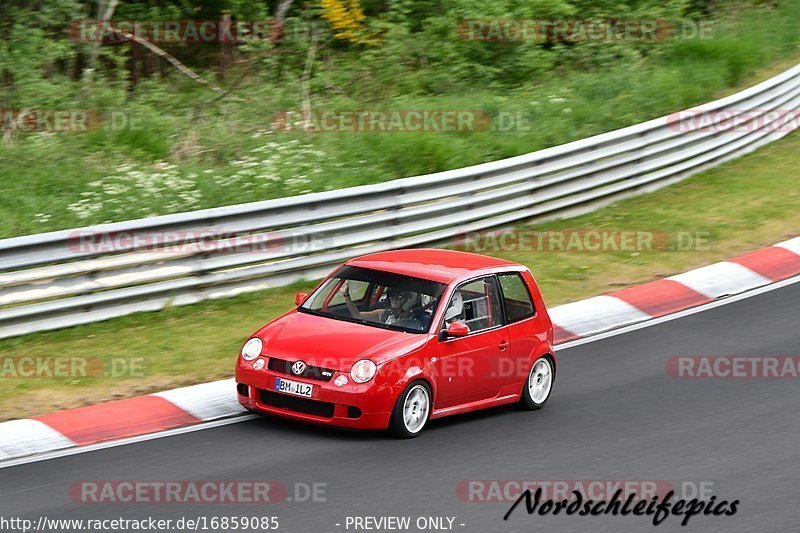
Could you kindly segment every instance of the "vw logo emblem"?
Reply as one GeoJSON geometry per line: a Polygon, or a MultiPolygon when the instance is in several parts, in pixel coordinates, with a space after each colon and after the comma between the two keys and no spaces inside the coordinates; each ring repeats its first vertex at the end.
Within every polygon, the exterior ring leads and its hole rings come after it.
{"type": "Polygon", "coordinates": [[[306,368],[306,364],[302,361],[296,361],[292,366],[292,371],[295,375],[299,375],[303,373],[306,368]]]}

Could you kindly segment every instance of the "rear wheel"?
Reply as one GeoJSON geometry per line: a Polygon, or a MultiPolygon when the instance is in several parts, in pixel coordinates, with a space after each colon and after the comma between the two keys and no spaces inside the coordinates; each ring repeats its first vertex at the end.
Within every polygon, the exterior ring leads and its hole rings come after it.
{"type": "Polygon", "coordinates": [[[553,361],[549,356],[545,355],[536,360],[532,366],[523,388],[520,400],[520,404],[524,409],[531,410],[537,410],[542,408],[547,401],[551,393],[555,376],[555,369],[553,361]]]}
{"type": "Polygon", "coordinates": [[[430,389],[424,381],[415,381],[408,386],[399,397],[394,407],[389,424],[389,432],[394,436],[400,438],[413,438],[419,435],[427,423],[432,406],[430,389]]]}

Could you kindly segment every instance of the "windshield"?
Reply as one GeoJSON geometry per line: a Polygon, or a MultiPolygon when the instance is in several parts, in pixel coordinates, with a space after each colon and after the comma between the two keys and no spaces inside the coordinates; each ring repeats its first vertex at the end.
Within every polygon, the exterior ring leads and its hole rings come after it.
{"type": "Polygon", "coordinates": [[[336,319],[359,322],[371,326],[414,333],[428,332],[431,321],[445,288],[444,284],[413,277],[357,267],[344,266],[309,297],[298,310],[336,319]]]}

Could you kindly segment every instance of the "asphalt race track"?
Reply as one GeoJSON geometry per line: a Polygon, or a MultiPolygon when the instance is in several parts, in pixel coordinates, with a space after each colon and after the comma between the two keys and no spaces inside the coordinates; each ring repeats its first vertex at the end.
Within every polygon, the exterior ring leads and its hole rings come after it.
{"type": "Polygon", "coordinates": [[[800,382],[796,379],[677,379],[666,374],[666,360],[675,355],[800,355],[800,282],[786,287],[675,320],[563,350],[559,354],[559,372],[553,397],[545,410],[532,414],[505,408],[433,422],[418,440],[400,441],[379,435],[337,431],[266,418],[165,438],[8,468],[0,470],[0,514],[6,516],[64,518],[164,518],[256,515],[279,517],[280,532],[344,532],[347,516],[455,516],[454,530],[467,532],[508,531],[611,531],[796,532],[800,530],[800,382]],[[718,500],[740,500],[738,513],[732,517],[694,516],[685,528],[678,517],[669,517],[656,530],[649,517],[528,516],[521,505],[507,522],[502,519],[512,502],[479,503],[463,501],[457,495],[458,482],[465,480],[669,480],[673,485],[710,483],[718,500]],[[69,486],[80,480],[276,480],[293,490],[296,483],[324,483],[324,501],[286,502],[271,504],[79,504],[69,498],[69,486]]]}

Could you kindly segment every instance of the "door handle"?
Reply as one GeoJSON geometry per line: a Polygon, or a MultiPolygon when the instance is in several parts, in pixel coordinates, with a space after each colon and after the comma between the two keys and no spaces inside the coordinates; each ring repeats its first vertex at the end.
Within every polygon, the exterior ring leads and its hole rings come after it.
{"type": "Polygon", "coordinates": [[[500,342],[498,347],[499,347],[500,350],[503,351],[507,349],[509,345],[509,342],[505,340],[504,340],[500,342]]]}

